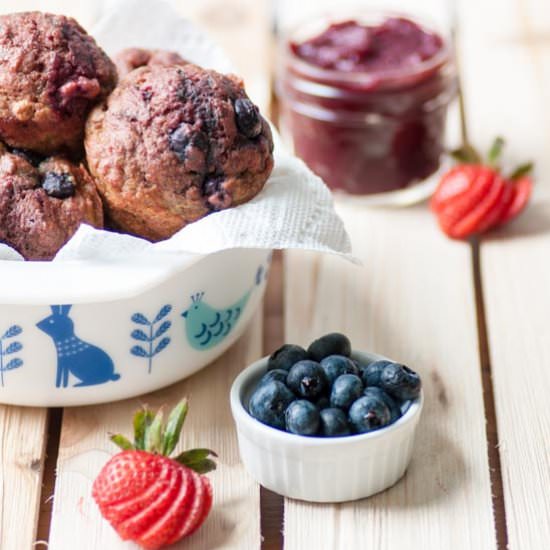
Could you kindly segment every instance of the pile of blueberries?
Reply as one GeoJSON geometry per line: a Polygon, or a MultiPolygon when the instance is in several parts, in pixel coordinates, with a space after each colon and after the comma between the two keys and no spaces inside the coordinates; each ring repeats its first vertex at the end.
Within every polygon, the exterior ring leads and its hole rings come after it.
{"type": "Polygon", "coordinates": [[[396,421],[401,416],[404,403],[419,397],[421,382],[419,375],[404,365],[384,360],[363,364],[351,358],[351,343],[345,335],[338,333],[330,333],[314,341],[307,350],[299,346],[286,344],[270,355],[266,374],[260,379],[249,400],[249,413],[259,421],[274,428],[305,436],[337,437],[370,432],[384,427],[396,421]]]}

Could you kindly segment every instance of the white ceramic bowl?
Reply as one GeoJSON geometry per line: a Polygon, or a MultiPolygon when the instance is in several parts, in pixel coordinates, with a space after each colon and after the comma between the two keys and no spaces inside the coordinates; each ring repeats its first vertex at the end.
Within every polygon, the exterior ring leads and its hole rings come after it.
{"type": "MultiPolygon", "coordinates": [[[[246,468],[255,480],[265,487],[286,497],[315,502],[343,502],[364,498],[384,490],[396,483],[404,474],[411,458],[415,432],[423,405],[423,394],[409,404],[407,410],[399,420],[387,427],[370,433],[337,438],[305,437],[278,430],[263,424],[250,416],[247,410],[248,401],[257,382],[266,371],[268,358],[264,357],[245,369],[234,381],[230,397],[232,411],[236,424],[241,458],[246,468]]],[[[387,358],[374,354],[355,351],[351,356],[365,363],[387,358]]]]}
{"type": "MultiPolygon", "coordinates": [[[[0,300],[0,403],[39,406],[60,406],[85,405],[122,399],[149,392],[187,377],[219,356],[241,335],[264,295],[271,251],[251,249],[233,249],[205,256],[137,295],[126,295],[120,291],[109,293],[109,288],[99,289],[97,295],[109,296],[107,300],[78,302],[78,294],[68,286],[66,293],[53,295],[48,289],[48,277],[65,269],[76,277],[87,277],[93,287],[94,280],[85,264],[68,263],[64,266],[35,262],[6,262],[6,272],[20,271],[22,277],[27,277],[30,298],[27,303],[21,303],[23,297],[10,294],[9,284],[0,289],[4,293],[0,300]]],[[[109,266],[95,266],[104,286],[109,287],[109,266]]],[[[128,278],[136,273],[126,266],[128,278]]]]}

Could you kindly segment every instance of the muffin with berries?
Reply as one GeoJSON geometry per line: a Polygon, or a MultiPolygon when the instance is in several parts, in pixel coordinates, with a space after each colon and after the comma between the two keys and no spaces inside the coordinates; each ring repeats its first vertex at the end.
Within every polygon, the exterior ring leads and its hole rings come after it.
{"type": "Polygon", "coordinates": [[[189,63],[177,53],[173,51],[160,49],[146,49],[133,47],[124,49],[118,52],[113,58],[117,68],[119,77],[123,77],[130,72],[140,67],[144,66],[161,65],[165,66],[170,65],[183,65],[189,63]]]}
{"type": "Polygon", "coordinates": [[[72,236],[83,222],[99,228],[103,227],[103,210],[101,200],[96,190],[94,183],[86,169],[58,156],[45,158],[27,151],[9,148],[0,143],[0,242],[7,244],[16,250],[27,260],[48,260],[53,258],[58,251],[72,236]]]}
{"type": "Polygon", "coordinates": [[[44,154],[52,154],[61,150],[74,153],[81,152],[85,120],[92,106],[106,97],[115,86],[117,77],[115,65],[75,20],[64,16],[38,12],[22,12],[0,16],[0,139],[12,147],[29,149],[44,154]]]}
{"type": "Polygon", "coordinates": [[[183,227],[213,212],[241,204],[251,199],[261,191],[273,167],[273,143],[269,126],[245,92],[241,80],[231,75],[225,75],[190,64],[166,66],[155,64],[133,70],[124,77],[105,103],[93,109],[86,126],[85,145],[88,165],[104,201],[108,217],[118,229],[154,241],[166,239],[183,227]]]}

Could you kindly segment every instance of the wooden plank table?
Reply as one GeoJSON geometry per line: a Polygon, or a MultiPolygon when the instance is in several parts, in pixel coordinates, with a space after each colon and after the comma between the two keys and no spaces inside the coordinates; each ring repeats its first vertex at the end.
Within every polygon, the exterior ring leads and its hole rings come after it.
{"type": "MultiPolygon", "coordinates": [[[[121,543],[107,523],[101,520],[89,494],[94,475],[114,450],[105,434],[127,429],[131,412],[143,401],[155,406],[189,395],[192,407],[185,442],[218,449],[221,463],[212,477],[216,497],[215,507],[204,529],[174,548],[324,550],[356,548],[397,550],[402,548],[500,550],[543,550],[550,547],[550,417],[547,404],[550,393],[550,325],[547,320],[550,307],[550,106],[550,11],[547,0],[456,1],[457,48],[464,104],[463,125],[475,142],[486,146],[495,133],[509,136],[513,157],[536,159],[538,188],[529,212],[515,223],[478,243],[450,242],[439,233],[425,205],[402,210],[367,209],[352,201],[338,201],[337,207],[346,224],[357,256],[365,263],[361,269],[339,259],[311,253],[276,253],[264,306],[239,342],[218,361],[185,381],[154,394],[109,405],[53,410],[0,406],[0,550],[24,550],[47,545],[52,550],[137,548],[129,543],[121,543]],[[357,347],[374,350],[416,366],[425,382],[426,404],[411,465],[404,479],[392,489],[364,501],[338,505],[314,505],[283,499],[257,486],[241,465],[228,404],[228,391],[233,378],[247,363],[287,341],[304,344],[330,329],[348,333],[357,347]]],[[[232,57],[254,100],[265,110],[269,109],[272,60],[272,7],[267,0],[179,0],[174,3],[182,13],[207,28],[232,57]]],[[[0,12],[38,8],[72,15],[89,28],[110,2],[2,0],[0,12]]],[[[427,10],[435,0],[419,3],[427,10]]]]}

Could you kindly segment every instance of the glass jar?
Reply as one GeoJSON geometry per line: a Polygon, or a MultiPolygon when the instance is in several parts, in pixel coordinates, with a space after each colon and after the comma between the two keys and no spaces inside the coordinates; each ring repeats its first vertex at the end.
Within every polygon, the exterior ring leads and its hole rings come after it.
{"type": "Polygon", "coordinates": [[[438,31],[406,16],[380,12],[362,12],[343,18],[321,17],[301,25],[282,40],[278,59],[276,88],[280,103],[280,125],[283,136],[300,158],[333,189],[356,195],[367,195],[373,203],[410,203],[427,198],[433,189],[433,175],[438,171],[445,146],[445,131],[447,108],[457,91],[456,70],[450,41],[438,31]],[[318,35],[339,20],[375,28],[390,21],[403,21],[412,23],[439,40],[439,49],[430,57],[401,67],[378,67],[374,70],[353,69],[339,70],[318,66],[298,55],[297,46],[318,35]]]}

